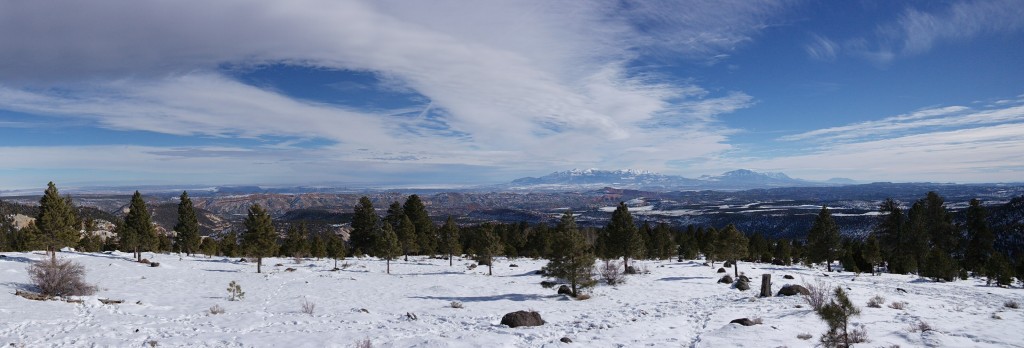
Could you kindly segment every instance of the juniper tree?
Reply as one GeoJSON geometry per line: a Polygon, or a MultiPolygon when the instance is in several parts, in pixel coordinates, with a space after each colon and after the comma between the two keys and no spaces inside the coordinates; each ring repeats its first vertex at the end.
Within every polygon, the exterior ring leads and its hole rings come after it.
{"type": "Polygon", "coordinates": [[[69,197],[61,197],[53,181],[49,183],[40,201],[39,211],[35,221],[35,225],[42,236],[41,240],[45,245],[53,260],[56,260],[56,252],[63,247],[75,245],[80,238],[79,230],[76,225],[77,219],[69,197]]]}
{"type": "Polygon", "coordinates": [[[187,255],[191,255],[199,251],[200,239],[198,219],[193,204],[186,191],[183,191],[179,198],[179,202],[177,210],[178,217],[178,221],[174,228],[176,235],[174,244],[179,252],[183,252],[187,255]]]}
{"type": "Polygon", "coordinates": [[[380,257],[386,260],[386,270],[387,274],[390,274],[390,261],[400,255],[402,251],[400,243],[396,234],[390,223],[384,221],[384,223],[376,237],[376,244],[375,253],[380,257]]]}
{"type": "Polygon", "coordinates": [[[633,218],[624,202],[620,202],[616,209],[613,213],[611,219],[606,228],[607,232],[608,240],[606,247],[609,253],[614,258],[623,257],[624,261],[624,269],[628,270],[629,259],[642,254],[643,250],[643,240],[636,225],[634,223],[633,218]]]}
{"type": "Polygon", "coordinates": [[[149,210],[139,191],[135,191],[132,198],[129,206],[129,210],[125,218],[120,239],[121,245],[133,251],[137,261],[141,261],[142,251],[155,249],[158,245],[159,241],[154,228],[149,210]]]}
{"type": "Polygon", "coordinates": [[[270,256],[276,252],[277,246],[277,234],[273,225],[272,219],[265,209],[259,204],[253,204],[248,210],[247,216],[244,222],[245,230],[241,236],[241,247],[247,256],[255,257],[257,260],[257,273],[261,273],[262,258],[270,256]]]}
{"type": "Polygon", "coordinates": [[[352,230],[350,236],[350,241],[354,254],[357,255],[372,252],[375,248],[374,236],[379,226],[379,218],[371,201],[368,197],[364,196],[360,198],[359,202],[354,208],[354,215],[352,221],[352,230]]]}
{"type": "Polygon", "coordinates": [[[460,252],[461,245],[460,242],[460,231],[452,216],[449,215],[445,223],[440,230],[441,244],[443,250],[448,256],[450,262],[450,266],[453,266],[454,255],[460,252]]]}
{"type": "Polygon", "coordinates": [[[734,276],[738,278],[738,263],[739,259],[747,255],[748,251],[748,240],[733,224],[729,224],[718,234],[718,238],[715,244],[715,249],[718,256],[723,260],[732,262],[734,267],[734,276]]]}
{"type": "Polygon", "coordinates": [[[570,283],[572,296],[578,296],[580,288],[593,287],[596,283],[593,277],[593,271],[595,259],[584,236],[577,227],[573,213],[569,211],[563,214],[558,226],[550,260],[545,268],[547,276],[562,279],[570,283]]]}
{"type": "Polygon", "coordinates": [[[423,254],[428,255],[432,255],[436,252],[438,243],[437,242],[436,229],[431,220],[424,204],[418,195],[414,194],[409,196],[403,206],[404,214],[414,223],[419,251],[423,254]]]}
{"type": "Polygon", "coordinates": [[[825,262],[827,266],[827,270],[831,273],[831,262],[837,258],[841,245],[841,240],[838,227],[832,218],[831,214],[826,206],[822,206],[807,236],[808,246],[808,262],[825,262]]]}

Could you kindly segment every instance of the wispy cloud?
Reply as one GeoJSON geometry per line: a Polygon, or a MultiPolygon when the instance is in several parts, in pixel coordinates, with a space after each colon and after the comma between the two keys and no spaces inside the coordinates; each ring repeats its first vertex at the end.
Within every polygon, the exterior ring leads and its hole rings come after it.
{"type": "Polygon", "coordinates": [[[880,120],[870,121],[847,125],[814,130],[802,133],[781,137],[780,140],[787,141],[812,140],[824,142],[862,141],[866,139],[888,138],[912,132],[923,132],[934,131],[938,129],[955,129],[986,125],[1024,122],[1024,105],[1018,101],[1016,105],[977,110],[962,106],[953,106],[925,109],[906,114],[889,117],[880,120]]]}
{"type": "Polygon", "coordinates": [[[841,49],[839,45],[830,39],[818,35],[814,35],[813,40],[809,43],[805,45],[805,50],[810,57],[817,60],[830,61],[835,59],[839,53],[841,49]]]}

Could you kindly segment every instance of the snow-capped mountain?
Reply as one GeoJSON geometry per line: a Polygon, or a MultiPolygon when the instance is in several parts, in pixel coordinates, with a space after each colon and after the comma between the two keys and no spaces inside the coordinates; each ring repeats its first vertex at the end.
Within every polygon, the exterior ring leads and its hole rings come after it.
{"type": "Polygon", "coordinates": [[[735,190],[782,187],[815,186],[828,186],[831,184],[791,178],[787,174],[775,172],[762,173],[744,169],[736,170],[713,176],[706,175],[696,179],[673,175],[660,174],[648,171],[632,169],[616,170],[602,170],[601,169],[576,169],[556,172],[540,177],[526,177],[514,180],[504,187],[517,190],[537,190],[582,189],[608,187],[649,190],[735,190]]]}

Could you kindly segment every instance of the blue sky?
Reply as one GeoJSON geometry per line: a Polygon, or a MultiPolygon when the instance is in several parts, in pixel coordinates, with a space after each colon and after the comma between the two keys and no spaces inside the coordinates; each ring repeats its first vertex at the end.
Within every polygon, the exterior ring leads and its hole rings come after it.
{"type": "Polygon", "coordinates": [[[41,187],[51,180],[64,185],[242,184],[287,185],[380,184],[385,185],[472,184],[498,182],[573,168],[632,168],[693,177],[744,168],[820,180],[842,177],[865,181],[1013,182],[1024,179],[1024,6],[1020,1],[626,1],[592,2],[514,1],[224,1],[154,2],[116,1],[0,1],[0,180],[0,190],[41,187]]]}

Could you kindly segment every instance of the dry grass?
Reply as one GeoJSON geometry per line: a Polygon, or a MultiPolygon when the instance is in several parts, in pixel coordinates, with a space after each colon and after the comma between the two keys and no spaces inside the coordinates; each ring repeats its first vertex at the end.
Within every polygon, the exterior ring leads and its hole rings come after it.
{"type": "Polygon", "coordinates": [[[885,298],[879,295],[876,295],[867,301],[867,307],[876,308],[881,308],[882,304],[886,303],[885,302],[885,298]]]}
{"type": "Polygon", "coordinates": [[[69,260],[52,259],[34,263],[27,268],[31,282],[35,285],[41,295],[48,296],[87,296],[96,293],[96,287],[88,284],[84,281],[85,273],[85,269],[82,265],[69,260]]]}
{"type": "Polygon", "coordinates": [[[578,301],[586,300],[591,298],[591,295],[587,294],[580,294],[575,297],[578,301]]]}
{"type": "Polygon", "coordinates": [[[890,308],[899,310],[903,310],[907,307],[907,302],[905,302],[893,301],[889,306],[890,308]]]}
{"type": "Polygon", "coordinates": [[[354,345],[355,348],[372,348],[373,346],[372,342],[370,339],[366,338],[361,340],[357,340],[354,345]]]}
{"type": "Polygon", "coordinates": [[[452,301],[450,304],[450,308],[462,309],[464,306],[462,302],[458,301],[452,301]]]}
{"type": "Polygon", "coordinates": [[[623,274],[619,263],[612,261],[608,261],[601,267],[600,272],[601,278],[609,285],[616,285],[621,284],[625,282],[625,278],[623,274]]]}
{"type": "Polygon", "coordinates": [[[1004,303],[1004,307],[1014,309],[1019,309],[1019,303],[1013,300],[1009,300],[1004,303]]]}
{"type": "Polygon", "coordinates": [[[301,309],[302,313],[309,314],[307,315],[313,316],[315,311],[315,307],[316,307],[315,303],[311,302],[304,298],[303,299],[301,303],[301,309]]]}
{"type": "Polygon", "coordinates": [[[815,312],[819,312],[823,306],[829,303],[832,298],[832,291],[833,287],[829,283],[819,279],[814,282],[809,282],[802,285],[810,292],[806,295],[801,295],[805,302],[813,308],[815,312]]]}
{"type": "Polygon", "coordinates": [[[225,309],[224,308],[220,306],[215,304],[209,308],[209,313],[212,315],[216,315],[225,313],[225,309]]]}
{"type": "Polygon", "coordinates": [[[914,333],[919,332],[925,332],[933,330],[933,328],[926,322],[922,320],[919,320],[918,322],[910,324],[910,325],[907,330],[910,332],[914,333]]]}

